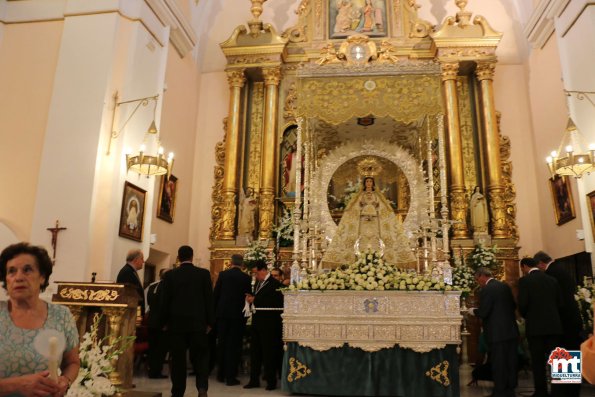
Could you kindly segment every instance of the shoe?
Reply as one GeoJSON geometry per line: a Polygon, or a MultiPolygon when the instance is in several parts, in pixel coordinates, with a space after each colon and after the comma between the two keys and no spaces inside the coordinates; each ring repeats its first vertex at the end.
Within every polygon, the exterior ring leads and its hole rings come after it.
{"type": "Polygon", "coordinates": [[[254,383],[250,382],[242,387],[245,389],[259,388],[260,386],[260,384],[258,383],[254,383]]]}
{"type": "Polygon", "coordinates": [[[239,383],[241,382],[237,379],[231,379],[225,382],[227,386],[233,386],[241,384],[239,383]]]}
{"type": "Polygon", "coordinates": [[[267,384],[266,388],[265,389],[265,390],[270,391],[277,389],[276,384],[267,384]]]}
{"type": "Polygon", "coordinates": [[[203,389],[200,389],[198,393],[198,397],[208,397],[207,391],[203,389]]]}
{"type": "Polygon", "coordinates": [[[168,376],[163,374],[152,374],[148,375],[148,378],[153,379],[164,379],[168,378],[168,376]]]}

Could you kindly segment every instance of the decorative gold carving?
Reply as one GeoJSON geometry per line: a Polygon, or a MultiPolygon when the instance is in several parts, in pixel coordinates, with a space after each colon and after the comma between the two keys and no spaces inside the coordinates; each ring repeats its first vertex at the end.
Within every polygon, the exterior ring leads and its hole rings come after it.
{"type": "Polygon", "coordinates": [[[304,364],[299,361],[294,357],[290,357],[289,360],[289,372],[287,377],[287,381],[291,383],[298,380],[306,377],[311,374],[312,370],[304,364]]]}
{"type": "Polygon", "coordinates": [[[348,64],[358,65],[359,64],[364,64],[377,58],[377,50],[375,42],[370,40],[369,36],[362,34],[357,34],[348,37],[340,46],[338,58],[342,60],[346,60],[348,64]]]}
{"type": "Polygon", "coordinates": [[[396,54],[397,52],[396,47],[387,40],[383,40],[380,44],[380,48],[378,51],[378,62],[382,62],[397,63],[399,59],[396,54]]]}
{"type": "Polygon", "coordinates": [[[468,48],[462,47],[464,48],[442,48],[438,50],[437,56],[442,60],[450,60],[450,59],[459,61],[464,60],[474,60],[483,58],[490,59],[494,58],[496,49],[495,47],[485,48],[481,47],[475,48],[477,47],[468,48]]]}
{"type": "Polygon", "coordinates": [[[322,34],[322,29],[324,25],[322,22],[322,6],[323,8],[322,1],[324,0],[314,0],[315,4],[314,6],[315,14],[315,21],[314,25],[315,29],[315,37],[317,38],[322,37],[323,33],[322,34]]]}
{"type": "Polygon", "coordinates": [[[479,81],[484,80],[493,80],[493,79],[495,72],[495,63],[493,62],[479,62],[477,63],[476,74],[479,81]]]}
{"type": "Polygon", "coordinates": [[[468,204],[465,189],[461,187],[457,188],[453,187],[452,188],[450,196],[451,200],[450,204],[450,209],[452,218],[455,222],[452,226],[454,238],[467,238],[467,230],[466,217],[468,204]]]}
{"type": "MultiPolygon", "coordinates": [[[[108,322],[108,331],[107,333],[109,345],[114,346],[118,337],[121,335],[121,326],[123,323],[123,316],[126,308],[116,308],[102,307],[101,310],[106,315],[108,322]]],[[[116,369],[110,373],[109,378],[116,387],[122,383],[119,371],[116,369]]],[[[118,357],[110,359],[112,368],[117,368],[118,357]]]]}
{"type": "Polygon", "coordinates": [[[232,70],[227,70],[226,73],[227,73],[228,83],[230,87],[236,87],[241,88],[244,86],[246,79],[244,72],[244,69],[236,69],[232,70]]]}
{"type": "Polygon", "coordinates": [[[263,29],[263,25],[261,20],[260,22],[260,16],[263,10],[263,4],[267,0],[251,0],[252,4],[250,10],[254,18],[248,22],[250,30],[250,34],[253,36],[257,36],[263,29]]]}
{"type": "Polygon", "coordinates": [[[457,78],[459,67],[459,63],[457,62],[442,62],[440,63],[441,71],[441,75],[442,81],[452,80],[456,80],[457,78]]]}
{"type": "Polygon", "coordinates": [[[297,92],[296,82],[292,82],[289,86],[286,94],[283,111],[284,109],[283,117],[286,119],[293,119],[296,117],[297,101],[298,97],[297,92]]]}
{"type": "Polygon", "coordinates": [[[446,387],[450,385],[450,380],[448,376],[449,362],[446,360],[436,365],[426,372],[426,376],[427,376],[441,385],[446,387]]]}
{"type": "Polygon", "coordinates": [[[504,192],[504,188],[499,186],[490,186],[488,189],[490,201],[491,217],[493,237],[496,238],[506,238],[510,236],[510,232],[508,228],[507,203],[505,200],[504,192]]]}
{"type": "Polygon", "coordinates": [[[68,287],[69,288],[64,288],[59,291],[59,297],[66,299],[71,299],[77,301],[96,302],[116,301],[120,296],[118,291],[114,289],[106,289],[96,290],[84,289],[68,287]]]}
{"type": "MultiPolygon", "coordinates": [[[[221,237],[223,206],[222,193],[224,172],[225,154],[225,148],[226,144],[225,139],[226,135],[224,135],[223,141],[217,143],[215,147],[215,157],[216,163],[214,167],[214,180],[211,197],[212,197],[212,203],[211,215],[212,221],[210,231],[210,237],[211,241],[220,239],[221,237]]],[[[227,117],[223,119],[223,128],[225,132],[227,129],[227,117]]]]}
{"type": "Polygon", "coordinates": [[[234,232],[235,219],[236,215],[236,193],[233,191],[227,191],[223,193],[222,212],[222,221],[221,225],[222,229],[221,236],[222,239],[232,239],[235,237],[234,232]]]}
{"type": "Polygon", "coordinates": [[[324,47],[321,48],[320,53],[321,57],[315,62],[319,65],[323,65],[329,63],[336,63],[341,61],[338,56],[338,54],[333,44],[328,42],[324,47]]]}
{"type": "Polygon", "coordinates": [[[304,16],[307,12],[309,10],[310,0],[301,0],[299,5],[295,12],[298,16],[304,16]]]}
{"type": "Polygon", "coordinates": [[[476,174],[476,151],[474,140],[473,110],[471,105],[473,98],[469,88],[469,79],[465,76],[459,76],[457,80],[457,89],[459,101],[459,109],[460,129],[462,142],[463,170],[465,185],[467,191],[472,192],[475,186],[479,186],[476,174]]]}
{"type": "Polygon", "coordinates": [[[320,118],[331,124],[339,124],[355,117],[364,117],[372,114],[378,117],[388,116],[398,121],[409,123],[417,120],[424,116],[440,113],[442,109],[441,96],[435,94],[440,91],[440,81],[437,76],[419,75],[409,75],[405,76],[393,76],[373,77],[377,88],[370,91],[365,89],[366,82],[370,80],[370,76],[352,77],[337,77],[325,79],[311,78],[302,78],[298,100],[299,114],[306,118],[320,118]],[[345,106],[345,102],[358,105],[356,106],[345,106]]]}
{"type": "Polygon", "coordinates": [[[260,183],[261,171],[262,138],[264,110],[264,84],[261,82],[255,82],[253,86],[251,101],[251,111],[249,152],[248,156],[249,160],[247,164],[248,172],[248,187],[251,187],[257,194],[260,183]]]}
{"type": "Polygon", "coordinates": [[[372,76],[391,76],[398,75],[402,76],[417,75],[432,75],[439,74],[440,70],[439,64],[433,60],[409,59],[405,58],[396,63],[388,62],[369,62],[363,67],[356,67],[350,66],[345,62],[337,62],[327,63],[322,67],[315,63],[311,63],[303,64],[298,70],[298,76],[303,78],[310,77],[321,77],[336,78],[340,76],[352,76],[354,77],[365,76],[369,79],[372,76]]]}
{"type": "Polygon", "coordinates": [[[290,342],[298,342],[300,346],[306,346],[319,351],[342,346],[345,342],[350,346],[371,352],[397,345],[419,352],[426,352],[452,344],[460,343],[460,305],[458,292],[445,292],[356,291],[285,291],[284,312],[284,340],[290,342]],[[371,301],[378,302],[378,311],[365,311],[366,303],[371,301]]]}
{"type": "Polygon", "coordinates": [[[266,68],[263,68],[262,71],[265,83],[265,85],[279,85],[279,84],[281,77],[281,69],[278,67],[270,67],[266,68]]]}
{"type": "Polygon", "coordinates": [[[513,169],[512,162],[510,159],[511,153],[511,142],[509,137],[501,134],[500,124],[501,116],[501,112],[496,112],[499,136],[500,136],[500,158],[502,166],[502,177],[504,188],[503,200],[506,204],[506,227],[509,233],[509,238],[518,239],[518,228],[516,224],[516,206],[515,202],[516,196],[516,190],[512,180],[512,173],[513,169]]]}
{"type": "Polygon", "coordinates": [[[260,196],[260,206],[259,210],[260,218],[259,231],[260,229],[259,235],[261,239],[267,239],[271,237],[272,229],[273,225],[274,209],[274,192],[262,192],[260,196]]]}
{"type": "MultiPolygon", "coordinates": [[[[433,26],[430,22],[423,20],[418,18],[418,10],[421,6],[417,4],[415,0],[407,0],[406,3],[407,8],[406,8],[410,21],[410,28],[409,37],[414,38],[423,38],[428,36],[432,32],[433,26]]],[[[396,16],[400,14],[399,10],[400,6],[399,1],[394,1],[394,10],[396,16]]]]}

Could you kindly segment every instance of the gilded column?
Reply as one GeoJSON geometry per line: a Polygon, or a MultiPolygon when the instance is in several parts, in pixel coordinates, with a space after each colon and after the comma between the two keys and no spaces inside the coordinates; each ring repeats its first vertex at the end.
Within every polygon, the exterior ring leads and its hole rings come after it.
{"type": "MultiPolygon", "coordinates": [[[[114,348],[120,348],[115,346],[118,339],[121,336],[122,326],[124,319],[125,308],[117,307],[103,307],[102,312],[107,316],[107,326],[106,335],[108,339],[108,345],[114,348]]],[[[110,373],[109,378],[116,387],[122,384],[121,374],[118,370],[118,361],[123,358],[122,354],[119,358],[111,358],[110,363],[113,369],[115,370],[110,373]]]]}
{"type": "Polygon", "coordinates": [[[484,147],[488,174],[488,184],[487,188],[491,213],[492,238],[506,238],[510,237],[506,220],[506,202],[504,198],[505,189],[502,180],[502,175],[500,153],[500,141],[496,114],[494,102],[493,87],[493,78],[495,70],[495,62],[478,62],[476,70],[476,74],[480,84],[483,140],[485,143],[484,147]]]}
{"type": "Polygon", "coordinates": [[[448,154],[450,174],[450,210],[452,219],[457,222],[452,225],[453,235],[453,239],[460,239],[469,238],[469,234],[466,219],[468,205],[466,196],[464,178],[463,154],[462,139],[460,129],[458,99],[456,83],[459,66],[458,62],[443,62],[441,65],[443,96],[445,103],[447,123],[447,130],[448,154]]]}
{"type": "Polygon", "coordinates": [[[222,190],[223,200],[222,206],[223,208],[222,215],[221,240],[233,240],[235,237],[235,220],[236,214],[237,178],[240,122],[241,108],[241,92],[246,80],[243,69],[227,70],[228,81],[230,88],[229,110],[226,135],[224,173],[222,190]]]}
{"type": "Polygon", "coordinates": [[[274,213],[275,180],[276,156],[277,152],[276,137],[278,113],[278,96],[279,84],[281,77],[281,71],[279,67],[264,68],[263,71],[265,86],[265,101],[264,120],[261,168],[261,182],[259,208],[259,235],[260,239],[267,239],[271,237],[274,213]]]}

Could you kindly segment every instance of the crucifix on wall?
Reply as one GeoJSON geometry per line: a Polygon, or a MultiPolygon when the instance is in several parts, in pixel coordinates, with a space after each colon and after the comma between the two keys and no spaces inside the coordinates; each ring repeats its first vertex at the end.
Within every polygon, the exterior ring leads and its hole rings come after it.
{"type": "Polygon", "coordinates": [[[51,228],[47,228],[47,230],[51,232],[52,236],[51,243],[53,251],[52,258],[52,262],[55,266],[56,247],[57,248],[58,233],[63,230],[66,230],[67,228],[59,226],[59,220],[56,220],[55,227],[51,228]]]}

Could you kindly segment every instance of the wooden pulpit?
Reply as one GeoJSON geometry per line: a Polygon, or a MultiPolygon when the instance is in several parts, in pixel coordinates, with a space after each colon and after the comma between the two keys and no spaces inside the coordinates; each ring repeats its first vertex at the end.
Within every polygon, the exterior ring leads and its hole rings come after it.
{"type": "MultiPolygon", "coordinates": [[[[106,336],[105,343],[113,345],[117,337],[135,336],[136,327],[138,299],[136,290],[129,285],[116,283],[57,282],[57,293],[52,296],[52,302],[68,306],[75,319],[81,341],[84,333],[89,330],[93,322],[94,317],[98,315],[102,316],[99,328],[99,338],[106,336]]],[[[128,389],[132,387],[134,353],[133,344],[120,356],[117,362],[111,364],[117,369],[109,376],[114,385],[122,389],[128,389]]]]}

